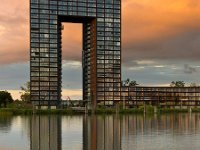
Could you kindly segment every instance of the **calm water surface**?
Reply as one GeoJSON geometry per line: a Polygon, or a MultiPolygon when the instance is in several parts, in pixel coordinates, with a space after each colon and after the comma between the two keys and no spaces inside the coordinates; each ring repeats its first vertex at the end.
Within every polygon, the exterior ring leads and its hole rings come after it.
{"type": "Polygon", "coordinates": [[[176,114],[146,116],[140,115],[117,115],[95,116],[56,116],[52,115],[48,116],[0,116],[0,150],[200,150],[200,114],[187,114],[176,114]]]}

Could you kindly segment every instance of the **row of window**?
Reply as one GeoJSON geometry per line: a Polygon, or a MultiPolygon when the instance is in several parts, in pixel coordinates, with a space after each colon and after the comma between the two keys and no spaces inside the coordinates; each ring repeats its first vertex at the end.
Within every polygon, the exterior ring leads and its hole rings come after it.
{"type": "Polygon", "coordinates": [[[120,6],[118,5],[106,5],[103,7],[99,7],[95,5],[89,6],[90,5],[83,7],[85,6],[81,6],[73,5],[75,6],[65,5],[67,6],[63,5],[58,5],[60,6],[52,5],[43,5],[31,4],[31,9],[35,9],[42,10],[40,9],[47,10],[55,10],[53,11],[58,10],[56,11],[62,10],[70,12],[77,13],[79,11],[87,12],[88,13],[92,12],[94,13],[99,12],[103,13],[101,12],[110,13],[119,13],[120,11],[120,6]],[[103,9],[100,9],[101,8],[103,9]]]}
{"type": "MultiPolygon", "coordinates": [[[[103,36],[104,32],[106,32],[117,33],[121,31],[120,28],[121,30],[120,25],[120,23],[114,23],[110,22],[110,24],[107,20],[107,22],[97,22],[97,30],[98,30],[97,32],[99,36],[103,36]]],[[[39,23],[39,21],[43,21],[45,20],[33,19],[31,21],[31,30],[33,27],[36,31],[37,28],[40,28],[39,32],[40,31],[42,30],[40,29],[50,29],[49,33],[54,33],[54,34],[58,32],[57,25],[56,27],[57,21],[50,20],[50,23],[39,23]],[[52,25],[51,22],[54,22],[52,25]]],[[[89,31],[88,31],[89,33],[91,32],[89,31]]]]}
{"type": "Polygon", "coordinates": [[[49,68],[35,67],[31,67],[31,70],[34,71],[45,71],[50,72],[48,71],[52,72],[50,71],[55,71],[55,72],[59,70],[56,68],[49,68]]]}
{"type": "Polygon", "coordinates": [[[49,63],[53,62],[57,63],[58,61],[58,59],[53,57],[52,58],[46,57],[41,57],[43,58],[39,57],[37,58],[33,59],[35,60],[31,59],[31,62],[36,63],[40,63],[38,62],[44,63],[45,62],[46,63],[51,62],[49,63]]]}
{"type": "MultiPolygon", "coordinates": [[[[32,43],[37,42],[46,43],[44,42],[53,43],[57,43],[58,41],[57,37],[56,39],[54,35],[55,34],[43,33],[32,33],[31,36],[31,41],[32,43]]],[[[102,33],[97,33],[102,35],[98,35],[97,38],[97,44],[100,44],[101,45],[105,43],[107,45],[112,45],[114,43],[115,45],[115,43],[119,45],[120,47],[120,37],[118,36],[104,36],[104,33],[100,32],[102,33]]],[[[86,45],[90,45],[91,43],[90,39],[89,41],[88,39],[85,43],[86,45]]]]}
{"type": "Polygon", "coordinates": [[[34,81],[32,83],[31,81],[31,86],[39,86],[37,85],[46,86],[57,86],[59,84],[56,82],[40,82],[36,81],[38,82],[34,81]]]}
{"type": "MultiPolygon", "coordinates": [[[[44,24],[35,23],[31,23],[31,33],[35,34],[35,35],[40,33],[37,32],[45,32],[42,34],[47,34],[51,33],[50,36],[52,36],[55,34],[58,34],[58,31],[60,32],[61,30],[57,30],[57,29],[56,25],[52,25],[48,23],[44,24]]],[[[120,27],[109,27],[102,25],[100,26],[99,27],[97,23],[97,35],[100,36],[111,36],[109,37],[116,36],[120,36],[120,27]]],[[[89,36],[90,33],[87,35],[89,36]]],[[[56,20],[55,22],[57,23],[56,20]]],[[[89,32],[91,31],[87,31],[89,32]]],[[[53,37],[49,37],[51,38],[53,37]]],[[[57,38],[56,36],[55,38],[57,38]]]]}
{"type": "Polygon", "coordinates": [[[117,100],[115,101],[120,100],[120,97],[115,96],[117,97],[114,97],[110,96],[112,97],[107,96],[103,97],[102,96],[98,96],[97,99],[97,101],[106,101],[104,103],[107,105],[113,105],[113,99],[114,101],[117,100]],[[107,101],[111,100],[110,101],[110,102],[107,101]]]}
{"type": "MultiPolygon", "coordinates": [[[[117,50],[118,51],[120,51],[120,47],[118,46],[97,46],[97,52],[99,55],[98,54],[99,59],[106,59],[110,59],[110,55],[109,58],[108,58],[108,54],[105,53],[105,56],[103,50],[108,51],[110,51],[108,50],[115,52],[113,53],[118,54],[117,50]],[[105,58],[103,57],[106,56],[105,58]]],[[[57,48],[57,44],[47,44],[39,43],[41,44],[37,43],[31,43],[31,46],[33,50],[30,51],[33,52],[39,52],[39,49],[36,48],[38,48],[43,49],[44,48],[46,49],[47,47],[47,49],[51,47],[52,48],[57,48]]],[[[51,49],[50,52],[58,53],[57,52],[57,50],[55,49],[51,49]]],[[[41,52],[46,52],[46,50],[42,51],[44,50],[41,50],[41,52]]],[[[118,59],[117,57],[113,59],[118,59]]]]}
{"type": "Polygon", "coordinates": [[[55,91],[59,88],[56,86],[39,86],[41,87],[37,86],[31,86],[31,90],[37,91],[38,90],[48,90],[46,91],[51,90],[55,91]]]}
{"type": "Polygon", "coordinates": [[[52,67],[57,68],[58,66],[58,64],[54,62],[55,63],[51,63],[47,62],[48,63],[44,62],[36,63],[35,62],[31,62],[31,66],[36,67],[50,67],[54,68],[52,67]]]}
{"type": "MultiPolygon", "coordinates": [[[[110,82],[110,83],[108,82],[106,83],[99,83],[97,84],[97,88],[100,92],[101,90],[105,91],[119,91],[120,89],[120,83],[114,83],[110,82]]],[[[48,85],[44,83],[40,82],[40,84],[38,85],[31,85],[31,89],[36,90],[47,90],[51,89],[52,91],[52,89],[56,90],[58,87],[58,83],[57,85],[55,84],[53,85],[48,85]]],[[[49,83],[51,84],[51,82],[49,83]]]]}
{"type": "MultiPolygon", "coordinates": [[[[109,72],[106,73],[106,75],[112,75],[112,77],[113,79],[111,79],[111,77],[107,77],[107,78],[105,76],[104,77],[100,77],[98,79],[99,82],[105,82],[105,81],[107,82],[108,81],[108,82],[114,82],[114,80],[118,78],[119,79],[120,78],[120,72],[118,73],[111,72],[109,73],[109,72]]],[[[97,74],[101,74],[102,75],[104,72],[97,72],[97,74]],[[102,74],[101,73],[102,73],[102,74]]]]}
{"type": "Polygon", "coordinates": [[[49,14],[50,16],[54,16],[57,17],[57,15],[63,15],[78,14],[80,16],[85,16],[90,13],[95,14],[96,17],[111,17],[120,18],[120,10],[116,9],[112,10],[114,9],[97,9],[97,11],[95,10],[96,11],[91,11],[84,8],[78,8],[78,10],[76,11],[70,9],[64,8],[66,9],[61,9],[57,11],[57,10],[41,9],[31,9],[31,17],[38,16],[40,13],[40,17],[41,16],[49,14]]]}
{"type": "Polygon", "coordinates": [[[50,76],[49,77],[49,73],[48,75],[44,74],[43,75],[42,77],[42,73],[40,76],[31,76],[31,81],[50,81],[57,82],[58,81],[58,77],[54,75],[50,76]]]}
{"type": "MultiPolygon", "coordinates": [[[[81,16],[90,16],[91,13],[91,16],[99,18],[113,18],[111,19],[117,18],[119,19],[120,18],[120,14],[118,14],[114,13],[116,14],[108,13],[110,14],[105,13],[107,14],[101,13],[96,13],[98,14],[89,12],[87,13],[82,11],[76,12],[59,11],[59,13],[57,14],[62,15],[74,15],[78,16],[76,15],[81,16]]],[[[32,13],[31,16],[32,19],[39,19],[37,18],[46,19],[56,19],[57,17],[57,15],[51,15],[51,13],[48,17],[48,15],[41,15],[34,13],[32,13]]]]}
{"type": "Polygon", "coordinates": [[[49,0],[44,1],[40,1],[40,2],[36,0],[31,0],[31,5],[46,5],[50,4],[50,6],[59,6],[57,7],[63,6],[67,6],[78,7],[76,6],[83,7],[89,7],[106,8],[113,8],[114,5],[114,8],[119,8],[120,6],[120,0],[110,1],[112,0],[108,1],[104,1],[106,2],[97,0],[95,1],[88,1],[84,0],[80,1],[69,1],[71,0],[65,1],[47,1],[49,0]]]}
{"type": "MultiPolygon", "coordinates": [[[[49,100],[52,101],[58,101],[58,97],[56,96],[39,96],[41,97],[37,96],[31,96],[31,100],[38,101],[39,101],[38,104],[42,105],[46,104],[47,105],[49,100]],[[45,100],[48,102],[43,101],[41,100],[45,100]],[[40,103],[40,101],[41,101],[41,102],[40,103]]],[[[56,105],[58,104],[53,104],[56,105]]],[[[37,104],[37,103],[36,102],[36,104],[37,104]]]]}
{"type": "Polygon", "coordinates": [[[31,52],[50,52],[50,54],[52,54],[57,53],[57,49],[51,48],[41,48],[37,47],[37,48],[32,47],[31,50],[31,52]]]}
{"type": "Polygon", "coordinates": [[[33,70],[30,74],[31,76],[35,76],[35,77],[39,76],[43,77],[42,76],[46,77],[44,76],[58,76],[58,72],[52,72],[54,71],[48,72],[41,72],[43,71],[37,72],[39,71],[35,72],[33,70]]]}
{"type": "MultiPolygon", "coordinates": [[[[58,41],[59,40],[52,35],[53,34],[45,33],[32,33],[31,36],[31,42],[44,42],[57,43],[58,41]]],[[[102,32],[98,32],[97,41],[100,45],[102,41],[103,42],[106,42],[104,43],[110,45],[108,44],[113,42],[111,41],[116,42],[120,42],[120,37],[116,36],[104,36],[104,33],[102,32]]],[[[85,44],[90,44],[91,42],[91,40],[87,40],[85,44]]]]}
{"type": "Polygon", "coordinates": [[[98,3],[106,3],[110,4],[115,3],[120,3],[120,0],[105,0],[106,1],[104,2],[104,0],[98,0],[99,1],[95,0],[82,0],[81,2],[77,0],[67,0],[68,1],[66,2],[66,0],[35,0],[31,0],[31,3],[38,3],[47,4],[48,3],[53,4],[57,4],[58,3],[63,4],[67,3],[67,2],[72,3],[82,3],[80,2],[85,3],[96,3],[96,2],[98,3]]]}

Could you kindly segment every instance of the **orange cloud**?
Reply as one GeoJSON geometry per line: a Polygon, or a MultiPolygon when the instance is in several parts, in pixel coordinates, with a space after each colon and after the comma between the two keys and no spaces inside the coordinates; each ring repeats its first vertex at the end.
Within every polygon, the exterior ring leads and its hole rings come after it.
{"type": "Polygon", "coordinates": [[[27,61],[28,60],[29,48],[29,1],[25,0],[21,0],[20,2],[15,0],[1,0],[0,10],[0,61],[0,65],[3,64],[7,64],[11,63],[27,61]]]}
{"type": "MultiPolygon", "coordinates": [[[[184,49],[186,52],[184,57],[200,56],[197,51],[200,47],[199,41],[197,41],[197,34],[200,30],[200,0],[122,0],[122,35],[123,53],[124,59],[129,58],[127,59],[145,57],[150,55],[154,56],[156,54],[159,59],[160,55],[165,53],[166,49],[171,49],[171,51],[164,55],[168,56],[173,51],[177,55],[180,49],[184,49]],[[188,46],[186,50],[185,45],[181,47],[176,47],[181,43],[168,43],[164,47],[162,44],[173,38],[179,38],[184,36],[185,41],[182,39],[182,43],[188,40],[188,46]],[[192,33],[192,32],[196,33],[195,37],[192,35],[187,35],[184,33],[192,33]],[[188,49],[193,52],[187,53],[188,49]]],[[[0,65],[11,63],[21,62],[29,60],[29,0],[20,0],[20,2],[15,0],[1,0],[0,11],[0,61],[0,65]]],[[[82,40],[81,25],[70,26],[72,25],[66,25],[63,34],[63,59],[80,60],[81,58],[82,40]]]]}
{"type": "Polygon", "coordinates": [[[68,60],[72,60],[81,61],[82,55],[82,24],[72,23],[63,23],[64,27],[62,40],[63,50],[62,49],[63,55],[63,59],[68,60]]]}
{"type": "Polygon", "coordinates": [[[139,42],[149,40],[156,38],[168,38],[177,34],[180,34],[180,32],[184,32],[191,29],[196,28],[200,29],[200,11],[199,7],[200,5],[200,1],[194,0],[150,0],[128,0],[123,3],[122,11],[123,29],[123,41],[125,45],[131,42],[139,42]]]}
{"type": "Polygon", "coordinates": [[[139,0],[127,0],[123,2],[122,13],[122,48],[123,60],[127,61],[137,59],[186,59],[188,60],[199,59],[200,55],[200,46],[199,42],[200,30],[200,1],[196,0],[139,0]]]}

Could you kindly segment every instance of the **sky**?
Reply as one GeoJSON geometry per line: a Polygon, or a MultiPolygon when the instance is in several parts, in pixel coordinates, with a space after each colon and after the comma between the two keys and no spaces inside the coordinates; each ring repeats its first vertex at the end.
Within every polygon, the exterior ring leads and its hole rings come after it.
{"type": "MultiPolygon", "coordinates": [[[[132,80],[136,80],[140,85],[151,86],[168,86],[173,81],[181,80],[186,82],[188,85],[193,82],[200,84],[199,78],[200,74],[200,2],[199,0],[122,0],[122,80],[129,78],[132,80]]],[[[14,98],[19,98],[19,94],[20,86],[27,82],[29,79],[29,27],[29,0],[20,0],[20,2],[15,0],[1,0],[0,10],[0,90],[9,90],[14,98]]],[[[65,98],[69,96],[76,99],[81,99],[82,87],[82,73],[81,66],[82,24],[68,24],[64,23],[63,40],[63,97],[65,98]]]]}

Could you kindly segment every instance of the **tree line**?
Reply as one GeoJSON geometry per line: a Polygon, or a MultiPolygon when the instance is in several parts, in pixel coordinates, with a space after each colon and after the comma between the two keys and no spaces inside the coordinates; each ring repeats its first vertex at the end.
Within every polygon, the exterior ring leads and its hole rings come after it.
{"type": "MultiPolygon", "coordinates": [[[[21,101],[26,103],[30,103],[30,82],[25,83],[23,86],[20,87],[21,90],[20,95],[20,99],[22,100],[15,100],[15,102],[21,101]]],[[[3,107],[7,107],[7,105],[14,102],[14,101],[11,95],[8,91],[0,91],[0,108],[3,107]]]]}
{"type": "MultiPolygon", "coordinates": [[[[141,84],[137,84],[139,83],[135,80],[130,80],[128,77],[126,80],[122,80],[121,83],[122,86],[137,86],[141,84]]],[[[185,87],[186,85],[184,81],[173,81],[168,85],[171,87],[185,87]]],[[[199,84],[192,82],[194,83],[190,83],[189,86],[190,87],[200,87],[200,85],[197,85],[199,84]]]]}
{"type": "Polygon", "coordinates": [[[0,107],[7,107],[8,102],[9,103],[12,103],[13,101],[13,99],[11,95],[8,91],[0,91],[0,107]]]}

